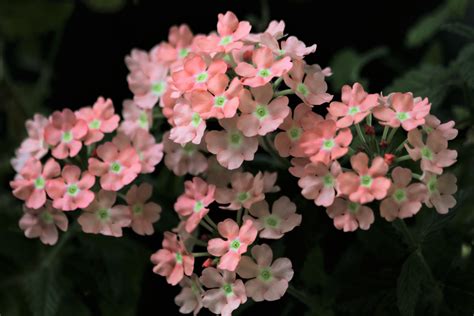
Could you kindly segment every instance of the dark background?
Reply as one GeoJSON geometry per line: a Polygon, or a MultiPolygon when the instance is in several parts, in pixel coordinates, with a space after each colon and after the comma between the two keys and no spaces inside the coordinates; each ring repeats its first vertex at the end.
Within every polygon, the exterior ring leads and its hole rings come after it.
{"type": "MultiPolygon", "coordinates": [[[[307,293],[305,299],[314,305],[309,309],[289,295],[277,302],[248,305],[241,315],[252,315],[263,312],[275,315],[301,314],[316,315],[471,315],[474,310],[474,273],[471,254],[474,219],[472,215],[472,147],[473,69],[474,54],[456,63],[459,53],[471,43],[474,37],[441,28],[453,21],[473,26],[474,7],[469,1],[312,1],[299,0],[275,1],[210,0],[206,1],[134,1],[108,0],[67,1],[1,0],[0,5],[0,130],[2,141],[0,179],[2,183],[0,205],[0,315],[179,315],[173,299],[179,290],[167,285],[164,279],[152,273],[148,257],[161,246],[161,231],[172,226],[173,218],[164,216],[154,236],[142,238],[127,232],[125,238],[117,239],[77,234],[54,255],[54,248],[42,246],[38,240],[26,240],[17,226],[22,206],[10,196],[8,182],[15,175],[8,163],[24,135],[23,122],[37,111],[47,115],[56,109],[67,107],[74,109],[93,103],[99,95],[112,98],[119,112],[122,100],[132,97],[127,85],[124,58],[132,48],[149,49],[167,38],[169,26],[187,23],[195,33],[206,33],[216,28],[217,14],[232,10],[239,18],[259,22],[266,17],[287,22],[285,32],[296,36],[308,45],[315,43],[319,46],[308,62],[332,67],[335,74],[330,81],[330,92],[337,95],[342,82],[362,81],[371,92],[390,92],[394,86],[408,91],[421,91],[433,101],[433,111],[444,121],[455,118],[459,123],[460,135],[454,145],[460,152],[460,161],[455,170],[459,177],[458,207],[448,216],[442,217],[427,209],[415,220],[408,221],[418,244],[407,244],[388,223],[378,220],[370,231],[347,234],[337,231],[322,210],[300,197],[295,180],[282,172],[280,181],[289,188],[286,194],[295,199],[304,219],[303,226],[275,245],[277,252],[291,258],[295,267],[294,285],[307,293]],[[418,249],[423,253],[443,294],[433,291],[432,277],[424,275],[419,265],[409,266],[408,260],[418,249]],[[428,21],[413,31],[428,16],[428,21]]],[[[179,193],[168,188],[182,184],[161,167],[156,185],[158,198],[166,211],[179,193]]]]}

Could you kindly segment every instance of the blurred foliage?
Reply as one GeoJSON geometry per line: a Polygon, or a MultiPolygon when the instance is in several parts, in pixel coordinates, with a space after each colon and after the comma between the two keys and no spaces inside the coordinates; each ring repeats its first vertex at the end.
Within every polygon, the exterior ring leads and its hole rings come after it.
{"type": "MultiPolygon", "coordinates": [[[[427,96],[432,103],[433,112],[443,120],[455,119],[460,132],[453,144],[460,154],[454,170],[458,177],[457,205],[448,215],[440,216],[432,209],[423,209],[416,218],[392,225],[378,218],[370,231],[345,234],[335,230],[323,210],[301,197],[295,179],[282,172],[279,182],[289,189],[284,193],[293,197],[304,217],[303,226],[275,245],[275,253],[292,258],[296,274],[289,294],[282,301],[272,303],[280,315],[334,316],[339,315],[471,315],[474,310],[474,195],[474,127],[474,29],[464,21],[466,10],[472,10],[472,3],[467,0],[448,0],[435,10],[420,18],[407,33],[405,52],[416,55],[415,59],[405,60],[388,47],[380,46],[364,52],[347,47],[336,53],[330,63],[334,75],[329,79],[333,93],[339,91],[342,85],[357,81],[370,86],[376,79],[372,72],[381,65],[394,74],[394,81],[383,90],[384,95],[394,91],[411,91],[417,96],[427,96]],[[451,50],[453,38],[463,45],[451,50]]],[[[156,226],[157,236],[142,239],[131,233],[120,239],[80,234],[73,226],[55,247],[45,247],[36,240],[27,240],[17,225],[21,212],[20,203],[12,198],[8,190],[8,182],[14,174],[8,162],[24,134],[18,127],[35,112],[48,113],[44,103],[49,95],[56,54],[61,44],[63,29],[78,4],[101,14],[118,12],[126,6],[127,0],[84,0],[80,3],[72,0],[18,0],[0,2],[0,126],[4,148],[0,154],[0,178],[5,187],[0,197],[0,315],[72,315],[133,315],[138,313],[140,303],[146,296],[155,307],[157,295],[146,293],[151,266],[148,258],[160,245],[159,233],[176,225],[176,216],[169,210],[182,189],[183,178],[175,177],[163,167],[158,171],[159,177],[147,179],[156,183],[157,200],[163,207],[162,218],[156,226]]],[[[258,315],[260,304],[247,302],[235,315],[258,315]]],[[[263,2],[261,17],[253,16],[256,21],[269,20],[268,2],[263,2]]],[[[170,296],[174,293],[167,288],[162,291],[170,296]]],[[[260,23],[257,28],[263,29],[267,23],[260,23]]]]}

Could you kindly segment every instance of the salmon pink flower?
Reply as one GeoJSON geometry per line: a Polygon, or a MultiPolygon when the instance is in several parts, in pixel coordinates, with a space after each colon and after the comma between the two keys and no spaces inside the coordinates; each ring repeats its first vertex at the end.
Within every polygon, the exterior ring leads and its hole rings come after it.
{"type": "Polygon", "coordinates": [[[111,141],[97,147],[97,155],[99,159],[95,158],[89,158],[88,162],[89,166],[88,169],[91,174],[100,177],[100,183],[102,188],[109,191],[118,191],[124,186],[130,184],[137,176],[141,169],[140,159],[135,149],[130,146],[120,149],[111,141]]]}
{"type": "Polygon", "coordinates": [[[212,313],[224,316],[231,316],[233,311],[246,302],[247,298],[244,285],[241,279],[236,280],[236,275],[234,272],[224,271],[210,267],[203,270],[200,280],[203,285],[210,290],[204,291],[202,302],[204,307],[209,309],[212,313]]]}
{"type": "Polygon", "coordinates": [[[206,127],[206,122],[202,118],[199,113],[195,112],[189,104],[185,101],[181,102],[178,102],[174,108],[174,112],[173,119],[175,125],[170,131],[170,139],[177,143],[184,145],[189,142],[196,144],[200,143],[205,131],[206,127]]]}
{"type": "Polygon", "coordinates": [[[328,111],[333,118],[337,120],[337,128],[343,128],[348,127],[354,124],[360,123],[371,111],[378,103],[378,94],[367,94],[361,84],[355,83],[352,88],[348,85],[344,85],[342,88],[342,102],[335,101],[330,103],[328,111]]]}
{"type": "Polygon", "coordinates": [[[423,126],[423,130],[425,130],[428,134],[434,131],[437,131],[441,136],[447,140],[453,140],[458,134],[458,130],[454,128],[455,122],[451,121],[441,124],[440,120],[433,115],[430,114],[425,117],[425,123],[423,126]]]}
{"type": "Polygon", "coordinates": [[[377,106],[373,111],[374,116],[379,120],[381,125],[387,125],[393,128],[397,128],[401,125],[404,130],[410,131],[425,123],[425,118],[429,113],[431,106],[427,98],[423,99],[414,99],[411,93],[395,93],[390,97],[391,103],[391,107],[377,106]]]}
{"type": "Polygon", "coordinates": [[[341,174],[341,165],[335,160],[329,167],[321,163],[308,164],[305,168],[305,175],[298,181],[298,185],[302,188],[301,194],[306,198],[310,200],[314,200],[315,205],[327,207],[333,204],[336,194],[337,177],[341,174]]]}
{"type": "Polygon", "coordinates": [[[430,172],[426,172],[423,177],[423,181],[424,181],[427,187],[428,191],[428,195],[425,201],[426,205],[431,208],[434,206],[436,210],[439,214],[446,214],[452,208],[456,205],[456,201],[453,195],[457,190],[457,179],[453,174],[449,173],[444,174],[440,176],[430,172]]]}
{"type": "Polygon", "coordinates": [[[258,141],[257,137],[245,137],[241,131],[237,127],[237,117],[226,119],[219,120],[219,124],[226,130],[222,131],[211,131],[206,134],[205,138],[209,152],[217,155],[217,160],[221,165],[230,170],[236,169],[240,167],[244,160],[246,161],[250,161],[254,159],[254,155],[258,148],[258,141]]]}
{"type": "Polygon", "coordinates": [[[237,269],[237,274],[243,278],[249,280],[245,282],[246,294],[256,302],[267,301],[274,301],[283,297],[294,274],[291,261],[287,258],[279,258],[273,261],[273,253],[270,247],[265,244],[254,246],[251,251],[253,259],[247,256],[243,256],[237,269]]]}
{"type": "Polygon", "coordinates": [[[244,89],[240,95],[240,104],[239,108],[242,113],[237,122],[238,129],[247,137],[259,135],[263,136],[277,129],[288,115],[291,109],[288,106],[289,100],[287,96],[278,97],[272,100],[273,94],[273,89],[270,83],[256,88],[251,88],[251,90],[244,89]]]}
{"type": "Polygon", "coordinates": [[[58,159],[64,159],[68,157],[73,157],[77,155],[82,147],[82,143],[81,140],[85,137],[88,132],[87,124],[83,119],[78,119],[72,111],[68,109],[65,109],[61,112],[57,111],[53,113],[49,123],[45,128],[44,135],[46,143],[52,146],[52,155],[58,159]]]}
{"type": "Polygon", "coordinates": [[[177,235],[170,232],[165,232],[162,244],[163,248],[154,253],[151,257],[151,260],[154,265],[153,272],[167,278],[167,282],[172,285],[176,285],[183,279],[184,275],[191,276],[193,272],[194,264],[194,257],[188,253],[182,241],[178,239],[177,235]]]}
{"type": "Polygon", "coordinates": [[[88,125],[88,131],[84,139],[84,145],[90,145],[103,139],[105,133],[110,133],[117,129],[120,118],[118,115],[114,114],[114,109],[112,101],[109,99],[104,99],[103,97],[99,97],[92,107],[86,107],[81,109],[75,113],[77,118],[85,121],[88,125]]]}
{"type": "Polygon", "coordinates": [[[361,152],[351,157],[350,161],[355,172],[346,172],[339,175],[337,179],[338,189],[341,193],[347,195],[351,201],[363,204],[371,202],[375,199],[380,200],[387,196],[387,193],[391,185],[391,181],[385,177],[388,170],[388,166],[382,157],[375,157],[372,162],[370,168],[368,167],[369,159],[367,155],[361,152]]]}
{"type": "Polygon", "coordinates": [[[427,190],[425,185],[421,183],[410,183],[412,179],[412,173],[410,169],[400,167],[396,167],[391,173],[393,182],[388,192],[388,197],[381,202],[380,207],[380,215],[388,221],[392,221],[398,218],[404,219],[412,216],[418,213],[422,206],[422,202],[427,198],[427,190]]]}
{"type": "Polygon", "coordinates": [[[226,239],[216,238],[209,240],[207,250],[211,255],[221,257],[217,268],[231,271],[235,271],[243,254],[247,251],[248,246],[252,244],[255,240],[258,232],[251,220],[246,220],[240,228],[236,222],[231,219],[227,219],[218,224],[218,230],[220,235],[226,239]]]}
{"type": "Polygon", "coordinates": [[[217,187],[226,187],[230,182],[231,184],[231,179],[232,175],[236,172],[242,172],[241,168],[230,171],[225,168],[219,164],[215,156],[213,155],[208,158],[208,167],[205,175],[207,183],[213,184],[217,187]]]}
{"type": "Polygon", "coordinates": [[[231,178],[231,188],[217,188],[216,193],[216,201],[221,204],[229,204],[228,206],[220,208],[232,210],[237,210],[243,207],[247,209],[251,207],[255,203],[264,199],[265,198],[264,191],[264,181],[262,173],[260,172],[254,177],[250,172],[235,172],[231,178]]]}
{"type": "Polygon", "coordinates": [[[153,63],[149,63],[139,71],[132,71],[127,77],[128,84],[130,89],[134,95],[134,102],[140,107],[144,109],[152,109],[166,92],[168,88],[167,75],[168,77],[168,68],[162,64],[153,63]]]}
{"type": "Polygon", "coordinates": [[[276,183],[278,175],[278,173],[276,172],[270,172],[264,171],[263,176],[263,192],[266,193],[272,193],[279,192],[280,188],[276,183]]]}
{"type": "Polygon", "coordinates": [[[180,306],[179,313],[186,314],[193,313],[194,316],[198,315],[203,306],[202,301],[202,295],[204,291],[197,275],[194,274],[190,277],[184,277],[180,283],[181,289],[180,293],[175,297],[175,303],[180,306]]]}
{"type": "Polygon", "coordinates": [[[27,208],[37,209],[43,206],[46,201],[46,192],[45,190],[49,182],[54,178],[60,175],[61,170],[59,164],[54,159],[50,158],[43,166],[40,161],[32,157],[27,160],[16,179],[10,182],[10,186],[12,187],[14,196],[21,200],[25,201],[27,208]]]}
{"type": "Polygon", "coordinates": [[[48,194],[53,200],[53,207],[65,211],[70,211],[75,210],[78,208],[86,208],[94,199],[94,193],[90,190],[95,182],[95,177],[87,171],[84,171],[81,175],[81,169],[74,165],[66,165],[61,172],[61,177],[49,181],[46,186],[46,190],[48,194]]]}
{"type": "Polygon", "coordinates": [[[268,204],[265,200],[255,203],[250,207],[249,212],[253,217],[249,216],[244,216],[244,220],[248,219],[252,220],[257,230],[260,231],[259,236],[260,238],[271,239],[278,239],[282,238],[284,234],[294,229],[295,227],[300,225],[302,219],[301,215],[296,213],[296,205],[290,201],[289,197],[283,196],[273,203],[272,212],[270,213],[268,204]]]}
{"type": "Polygon", "coordinates": [[[163,42],[153,48],[150,54],[153,62],[169,65],[173,69],[175,69],[181,65],[181,61],[189,55],[193,50],[193,42],[194,36],[188,25],[184,24],[178,26],[171,26],[168,37],[168,42],[163,42]]]}
{"type": "Polygon", "coordinates": [[[325,74],[318,65],[307,66],[303,60],[293,60],[293,66],[289,72],[283,76],[286,85],[291,88],[300,99],[308,106],[319,105],[331,101],[333,97],[332,95],[327,93],[327,84],[325,81],[325,74]]]}
{"type": "Polygon", "coordinates": [[[27,130],[28,136],[22,143],[18,151],[20,155],[31,156],[37,159],[41,159],[43,157],[48,153],[49,149],[47,144],[44,138],[44,130],[49,122],[47,118],[39,114],[35,114],[33,119],[27,120],[25,125],[27,130]]]}
{"type": "Polygon", "coordinates": [[[348,151],[348,147],[352,140],[352,135],[349,128],[338,129],[334,120],[325,120],[319,123],[312,129],[308,131],[305,131],[301,137],[301,146],[305,154],[309,157],[312,162],[321,162],[327,165],[329,164],[331,160],[335,160],[345,155],[348,151]]]}
{"type": "Polygon", "coordinates": [[[205,171],[208,167],[207,160],[200,150],[200,146],[190,143],[183,145],[177,144],[169,139],[169,132],[166,132],[163,136],[163,147],[166,154],[164,160],[166,167],[171,170],[177,175],[180,176],[184,175],[188,173],[192,175],[197,175],[205,171]]]}
{"type": "Polygon", "coordinates": [[[457,151],[447,149],[448,143],[446,139],[438,131],[433,131],[427,135],[426,143],[424,143],[420,130],[414,129],[408,133],[408,144],[404,144],[406,149],[411,158],[415,161],[421,160],[421,169],[426,172],[432,172],[440,175],[443,171],[443,168],[453,165],[456,161],[457,155],[457,151]]]}
{"type": "Polygon", "coordinates": [[[187,57],[184,61],[184,65],[183,69],[172,73],[172,80],[177,89],[182,92],[187,92],[198,89],[202,89],[206,90],[208,81],[217,74],[225,74],[227,70],[227,64],[222,60],[218,60],[206,62],[204,58],[199,55],[194,55],[187,57]]]}
{"type": "Polygon", "coordinates": [[[198,90],[193,91],[190,98],[193,110],[199,113],[203,119],[207,119],[213,117],[220,119],[234,117],[239,106],[239,93],[242,88],[239,78],[234,78],[230,84],[228,76],[224,74],[218,74],[208,81],[208,91],[198,90]]]}
{"type": "Polygon", "coordinates": [[[291,167],[287,170],[295,177],[300,178],[306,175],[306,171],[305,166],[312,162],[307,158],[292,158],[290,162],[291,162],[291,167]]]}
{"type": "Polygon", "coordinates": [[[115,206],[114,206],[116,199],[116,192],[101,190],[96,195],[94,201],[89,205],[79,217],[77,221],[81,225],[82,229],[85,233],[100,234],[107,236],[122,237],[122,228],[129,226],[131,222],[130,215],[125,209],[115,206]]]}
{"type": "Polygon", "coordinates": [[[137,106],[133,101],[129,100],[125,100],[123,103],[123,109],[122,113],[124,118],[118,130],[118,131],[123,133],[132,138],[138,130],[142,130],[149,131],[152,125],[152,113],[151,109],[142,109],[137,106]]]}
{"type": "Polygon", "coordinates": [[[262,33],[256,34],[249,34],[244,40],[253,43],[257,43],[261,42],[261,38],[263,34],[267,33],[269,34],[277,40],[283,37],[284,35],[285,23],[283,20],[279,21],[274,20],[269,23],[266,30],[262,33]]]}
{"type": "Polygon", "coordinates": [[[355,202],[349,201],[343,198],[338,197],[330,207],[326,211],[330,218],[333,219],[334,225],[337,229],[341,229],[345,232],[352,232],[359,228],[363,230],[368,230],[370,226],[374,221],[374,215],[372,210],[368,207],[355,202]]]}
{"type": "Polygon", "coordinates": [[[305,155],[302,149],[301,142],[301,137],[304,132],[313,128],[324,119],[319,115],[313,112],[310,107],[306,106],[304,103],[300,103],[295,109],[292,116],[288,115],[279,127],[280,129],[284,131],[277,134],[274,141],[275,147],[281,157],[286,157],[290,156],[297,157],[304,157],[305,155]]]}
{"type": "Polygon", "coordinates": [[[316,43],[308,47],[301,41],[296,38],[298,37],[292,36],[288,37],[287,40],[281,42],[281,47],[275,37],[268,33],[263,33],[260,38],[263,45],[271,49],[273,53],[279,57],[289,56],[292,60],[301,59],[307,55],[316,52],[316,43]]]}
{"type": "Polygon", "coordinates": [[[275,77],[280,77],[289,71],[292,67],[291,58],[287,56],[276,61],[271,50],[266,47],[261,47],[256,49],[253,53],[252,59],[253,65],[246,62],[240,62],[235,69],[235,71],[239,76],[244,77],[242,81],[243,84],[253,87],[257,87],[262,86],[271,81],[275,77]]]}
{"type": "Polygon", "coordinates": [[[187,217],[186,221],[185,230],[189,233],[193,232],[203,218],[209,211],[208,207],[214,200],[214,196],[216,188],[214,185],[208,185],[205,181],[195,176],[191,181],[185,181],[185,191],[178,199],[174,206],[174,208],[179,215],[187,217]]]}
{"type": "Polygon", "coordinates": [[[18,224],[27,238],[37,238],[39,237],[42,243],[48,245],[55,245],[58,239],[58,228],[63,231],[67,231],[68,227],[68,220],[66,215],[62,212],[53,208],[50,201],[47,201],[46,204],[38,209],[33,209],[23,206],[24,213],[18,224]]]}
{"type": "Polygon", "coordinates": [[[152,186],[148,183],[143,183],[138,186],[136,185],[131,186],[126,195],[127,206],[123,205],[118,205],[114,207],[124,214],[128,213],[132,223],[130,225],[134,232],[140,235],[152,235],[154,231],[153,223],[157,222],[160,218],[161,208],[159,205],[153,202],[148,202],[152,195],[152,186]]]}

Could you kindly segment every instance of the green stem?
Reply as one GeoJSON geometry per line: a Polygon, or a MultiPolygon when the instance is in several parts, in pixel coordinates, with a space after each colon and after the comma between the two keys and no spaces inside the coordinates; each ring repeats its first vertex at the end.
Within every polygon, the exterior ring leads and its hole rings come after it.
{"type": "Polygon", "coordinates": [[[305,293],[295,288],[294,286],[290,285],[289,286],[287,290],[288,294],[289,294],[305,305],[310,309],[314,308],[311,302],[305,293]]]}
{"type": "Polygon", "coordinates": [[[404,148],[405,143],[406,144],[408,140],[407,139],[405,140],[398,146],[394,152],[395,153],[396,153],[400,151],[404,148]]]}
{"type": "Polygon", "coordinates": [[[400,157],[399,157],[395,159],[395,161],[396,163],[404,161],[409,160],[411,159],[410,155],[405,155],[400,157]]]}
{"type": "Polygon", "coordinates": [[[390,144],[394,136],[398,130],[398,128],[393,128],[395,129],[392,129],[388,137],[387,142],[390,144]]]}
{"type": "Polygon", "coordinates": [[[210,215],[205,215],[204,219],[207,220],[208,223],[215,229],[217,229],[217,225],[216,224],[209,216],[210,215]]]}
{"type": "Polygon", "coordinates": [[[412,173],[412,176],[413,178],[418,180],[421,181],[422,177],[422,175],[416,173],[412,173]]]}
{"type": "Polygon", "coordinates": [[[291,89],[287,89],[283,90],[275,92],[275,96],[282,96],[294,94],[294,91],[291,89]]]}
{"type": "Polygon", "coordinates": [[[384,128],[382,136],[382,142],[384,142],[386,140],[390,127],[386,125],[384,128]]]}
{"type": "Polygon", "coordinates": [[[195,253],[192,253],[193,257],[208,257],[211,255],[207,252],[199,252],[195,253]]]}
{"type": "Polygon", "coordinates": [[[236,220],[237,218],[237,224],[240,226],[242,223],[243,209],[242,207],[238,210],[236,220]]]}
{"type": "Polygon", "coordinates": [[[360,127],[360,126],[359,122],[358,124],[355,124],[355,126],[358,136],[365,145],[367,145],[367,143],[362,131],[360,127]]]}
{"type": "Polygon", "coordinates": [[[190,236],[190,237],[193,241],[195,245],[206,247],[207,247],[207,243],[201,240],[200,240],[193,236],[190,236]]]}
{"type": "Polygon", "coordinates": [[[366,117],[366,121],[367,125],[372,126],[372,113],[371,113],[366,117]]]}
{"type": "Polygon", "coordinates": [[[273,84],[273,89],[276,90],[277,90],[283,80],[283,77],[279,77],[273,84]]]}
{"type": "Polygon", "coordinates": [[[215,230],[206,222],[203,220],[202,220],[198,223],[212,233],[214,233],[215,230]]]}
{"type": "Polygon", "coordinates": [[[117,191],[117,196],[121,198],[122,200],[126,202],[127,200],[126,195],[122,193],[118,192],[117,191]]]}

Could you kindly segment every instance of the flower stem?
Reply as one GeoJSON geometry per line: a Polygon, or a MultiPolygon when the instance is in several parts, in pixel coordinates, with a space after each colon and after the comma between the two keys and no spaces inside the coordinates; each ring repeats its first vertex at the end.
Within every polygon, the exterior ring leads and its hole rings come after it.
{"type": "Polygon", "coordinates": [[[193,236],[189,237],[193,240],[194,244],[199,246],[206,247],[207,247],[207,243],[201,240],[200,240],[193,236]]]}
{"type": "Polygon", "coordinates": [[[216,224],[209,216],[210,215],[205,215],[204,219],[207,220],[207,221],[210,225],[212,227],[215,229],[217,229],[217,225],[216,224]]]}
{"type": "Polygon", "coordinates": [[[410,155],[406,155],[399,157],[395,159],[395,162],[400,162],[405,161],[411,159],[410,155]]]}
{"type": "Polygon", "coordinates": [[[192,253],[193,257],[208,257],[211,255],[207,252],[195,252],[197,253],[192,253]]]}
{"type": "Polygon", "coordinates": [[[282,96],[294,94],[294,91],[291,89],[287,89],[283,90],[275,92],[275,96],[282,96]]]}
{"type": "Polygon", "coordinates": [[[289,286],[287,290],[288,294],[289,294],[299,301],[305,305],[310,309],[314,308],[311,302],[305,293],[295,288],[294,286],[290,285],[289,286]]]}
{"type": "Polygon", "coordinates": [[[238,210],[237,215],[237,224],[240,226],[242,223],[243,208],[242,207],[238,210]]]}
{"type": "Polygon", "coordinates": [[[366,124],[370,126],[372,126],[372,113],[370,113],[366,118],[366,124]]]}
{"type": "Polygon", "coordinates": [[[421,181],[422,175],[416,173],[412,173],[412,177],[420,181],[421,181]]]}
{"type": "Polygon", "coordinates": [[[387,142],[390,144],[394,136],[398,130],[398,128],[393,128],[395,129],[392,129],[388,137],[387,142]]]}
{"type": "Polygon", "coordinates": [[[407,143],[407,139],[405,140],[398,146],[394,152],[395,153],[396,153],[403,149],[405,144],[407,143]]]}
{"type": "Polygon", "coordinates": [[[386,125],[384,128],[382,136],[382,141],[383,143],[386,139],[388,134],[389,128],[390,130],[389,126],[386,125]]]}
{"type": "Polygon", "coordinates": [[[198,223],[209,231],[213,233],[214,233],[215,229],[214,231],[214,228],[213,228],[203,220],[202,220],[198,223]]]}
{"type": "Polygon", "coordinates": [[[283,80],[283,77],[279,77],[273,84],[273,89],[276,90],[280,85],[283,80]]]}

